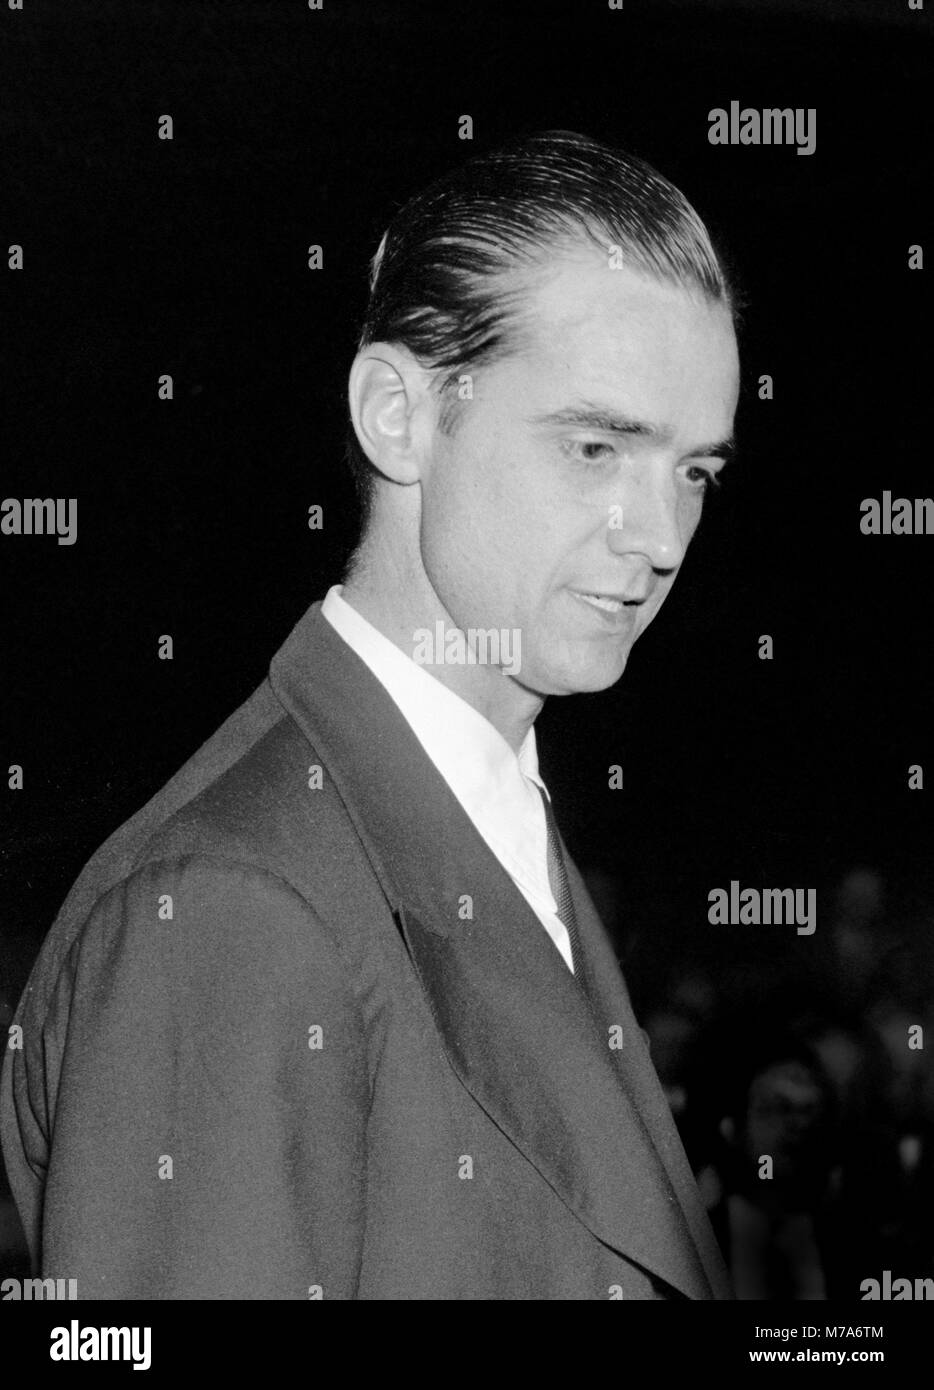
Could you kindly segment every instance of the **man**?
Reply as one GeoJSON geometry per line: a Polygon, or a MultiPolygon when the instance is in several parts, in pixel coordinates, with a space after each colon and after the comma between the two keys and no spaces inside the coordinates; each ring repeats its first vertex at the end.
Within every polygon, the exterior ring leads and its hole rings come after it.
{"type": "Polygon", "coordinates": [[[183,1298],[710,1299],[732,1294],[613,954],[579,875],[564,851],[537,767],[534,722],[546,696],[605,689],[621,677],[632,645],[666,598],[727,450],[739,381],[730,295],[704,227],[680,193],[645,165],[576,135],[549,132],[473,160],[401,209],[374,259],[369,310],[348,387],[365,529],[344,583],[309,609],[273,660],[268,680],[146,807],[105,844],[80,876],[46,942],[19,1009],[23,1046],[7,1052],[2,1101],[3,1150],[35,1263],[44,1275],[78,1278],[80,1297],[183,1298]]]}

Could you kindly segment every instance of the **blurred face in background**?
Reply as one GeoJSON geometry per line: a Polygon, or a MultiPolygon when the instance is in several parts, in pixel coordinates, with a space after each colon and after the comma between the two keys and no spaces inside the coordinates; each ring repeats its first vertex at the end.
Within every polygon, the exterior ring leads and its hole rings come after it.
{"type": "Polygon", "coordinates": [[[774,1163],[774,1175],[777,1180],[796,1176],[808,1162],[813,1145],[820,1135],[825,1115],[825,1101],[821,1086],[811,1071],[799,1061],[789,1060],[771,1065],[755,1077],[749,1091],[743,1147],[746,1158],[752,1163],[758,1163],[760,1155],[771,1155],[774,1163]]]}

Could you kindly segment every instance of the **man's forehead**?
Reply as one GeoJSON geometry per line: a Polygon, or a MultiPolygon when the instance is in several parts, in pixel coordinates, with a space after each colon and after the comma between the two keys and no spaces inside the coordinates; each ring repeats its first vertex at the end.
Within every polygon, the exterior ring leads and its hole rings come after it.
{"type": "Polygon", "coordinates": [[[593,253],[572,253],[529,280],[521,297],[516,342],[517,368],[543,395],[552,409],[581,398],[596,399],[636,415],[647,413],[651,418],[677,426],[680,414],[701,415],[714,435],[728,434],[738,391],[738,360],[730,310],[682,287],[663,283],[629,268],[611,270],[597,247],[593,253]],[[568,399],[557,402],[555,392],[568,399]]]}
{"type": "MultiPolygon", "coordinates": [[[[525,315],[530,327],[561,332],[603,324],[609,325],[626,324],[649,327],[663,320],[707,317],[723,306],[713,306],[707,298],[683,285],[662,280],[633,265],[615,263],[611,249],[588,243],[555,251],[555,257],[531,274],[518,275],[511,289],[521,294],[525,315]]],[[[729,312],[723,307],[724,317],[729,320],[729,312]]]]}

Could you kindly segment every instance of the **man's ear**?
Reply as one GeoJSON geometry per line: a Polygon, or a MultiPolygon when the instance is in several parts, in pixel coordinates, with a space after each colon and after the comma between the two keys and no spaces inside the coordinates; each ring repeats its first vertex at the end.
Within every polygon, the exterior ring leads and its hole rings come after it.
{"type": "Polygon", "coordinates": [[[367,457],[384,476],[398,483],[407,484],[418,481],[421,474],[422,450],[429,436],[426,432],[432,417],[429,387],[430,375],[409,350],[397,344],[374,343],[359,351],[351,368],[348,389],[350,412],[356,436],[367,457]]]}

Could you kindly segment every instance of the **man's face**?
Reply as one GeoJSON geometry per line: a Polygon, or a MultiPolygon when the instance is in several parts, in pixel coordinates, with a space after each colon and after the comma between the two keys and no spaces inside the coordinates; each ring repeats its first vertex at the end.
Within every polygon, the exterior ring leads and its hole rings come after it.
{"type": "Polygon", "coordinates": [[[645,630],[666,598],[700,518],[706,479],[723,467],[722,443],[730,435],[738,390],[737,350],[729,310],[625,269],[611,270],[602,251],[569,252],[526,292],[523,315],[528,331],[509,358],[475,372],[472,400],[464,401],[452,435],[436,432],[430,464],[422,476],[421,553],[426,576],[456,626],[521,632],[521,669],[514,679],[540,696],[600,690],[619,680],[634,641],[645,630]]]}

